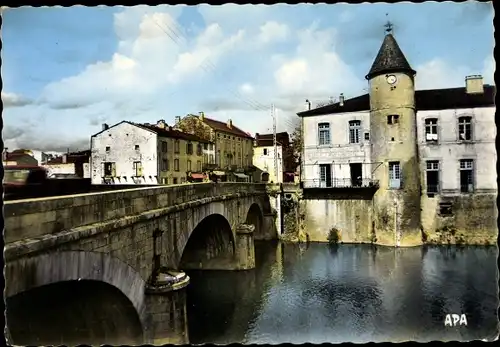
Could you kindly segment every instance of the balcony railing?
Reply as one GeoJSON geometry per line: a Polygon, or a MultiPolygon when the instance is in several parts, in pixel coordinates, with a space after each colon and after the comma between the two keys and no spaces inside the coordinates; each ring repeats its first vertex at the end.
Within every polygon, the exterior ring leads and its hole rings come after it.
{"type": "Polygon", "coordinates": [[[328,181],[317,179],[303,180],[303,188],[378,188],[379,184],[378,180],[367,178],[358,179],[344,178],[335,178],[330,181],[328,181]]]}

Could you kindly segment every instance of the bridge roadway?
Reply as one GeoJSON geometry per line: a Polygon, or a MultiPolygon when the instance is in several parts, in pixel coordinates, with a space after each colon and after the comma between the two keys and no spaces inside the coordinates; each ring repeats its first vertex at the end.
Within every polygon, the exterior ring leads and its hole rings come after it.
{"type": "MultiPolygon", "coordinates": [[[[133,338],[135,344],[188,343],[185,289],[190,280],[181,270],[247,270],[255,267],[254,240],[277,239],[275,212],[271,205],[265,184],[239,183],[198,183],[185,185],[151,187],[67,196],[8,201],[4,205],[5,227],[4,238],[6,245],[4,253],[6,264],[5,273],[6,285],[8,338],[10,343],[18,345],[75,343],[82,344],[130,343],[130,341],[112,341],[112,336],[124,335],[119,325],[99,333],[84,331],[62,338],[63,332],[57,332],[43,340],[33,341],[34,327],[41,322],[27,322],[33,317],[27,309],[9,311],[9,307],[26,307],[26,297],[38,297],[40,291],[61,293],[61,287],[57,292],[57,285],[96,283],[123,296],[136,315],[140,326],[133,338]]],[[[106,315],[101,312],[86,312],[82,309],[76,313],[89,321],[87,325],[105,320],[106,315]]],[[[64,290],[60,302],[77,293],[89,297],[88,290],[64,290]]],[[[114,316],[120,315],[117,304],[112,304],[114,316]]],[[[104,310],[104,305],[96,310],[104,310]]],[[[61,329],[72,330],[67,326],[61,329]]]]}

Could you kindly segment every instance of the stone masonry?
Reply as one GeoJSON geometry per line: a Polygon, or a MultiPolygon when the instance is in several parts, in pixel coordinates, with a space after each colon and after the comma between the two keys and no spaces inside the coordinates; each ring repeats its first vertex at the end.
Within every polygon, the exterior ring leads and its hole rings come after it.
{"type": "MultiPolygon", "coordinates": [[[[120,289],[134,305],[142,322],[144,331],[151,330],[146,326],[150,320],[147,313],[155,310],[144,306],[156,300],[146,300],[144,289],[158,264],[165,268],[179,270],[180,261],[189,238],[196,226],[206,218],[215,214],[222,216],[231,227],[232,238],[235,249],[233,263],[228,265],[227,269],[248,269],[254,267],[254,259],[247,259],[245,255],[253,258],[253,229],[270,234],[262,227],[274,224],[266,220],[273,217],[264,184],[218,183],[200,183],[187,185],[150,187],[130,190],[6,202],[4,209],[5,225],[6,297],[46,284],[69,280],[92,279],[106,282],[120,289]],[[262,221],[260,226],[244,226],[247,220],[262,221]],[[249,211],[262,214],[257,218],[248,216],[249,211]],[[240,247],[252,248],[244,250],[240,247]]],[[[169,336],[149,336],[147,341],[186,340],[169,336]]]]}

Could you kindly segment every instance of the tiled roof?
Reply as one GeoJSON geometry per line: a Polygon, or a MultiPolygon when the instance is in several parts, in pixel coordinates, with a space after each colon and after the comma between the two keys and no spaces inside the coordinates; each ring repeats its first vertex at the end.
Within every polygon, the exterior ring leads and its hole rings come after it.
{"type": "Polygon", "coordinates": [[[132,124],[145,129],[156,133],[160,136],[163,137],[181,139],[189,141],[196,141],[202,143],[210,143],[210,141],[204,139],[196,135],[183,132],[170,128],[163,129],[155,125],[149,124],[142,124],[129,122],[132,124]]]}
{"type": "MultiPolygon", "coordinates": [[[[273,146],[273,134],[260,134],[256,133],[255,140],[256,138],[257,146],[273,146]]],[[[277,142],[281,145],[289,145],[289,134],[286,132],[281,132],[276,134],[277,142]]]]}
{"type": "Polygon", "coordinates": [[[369,72],[366,76],[366,79],[370,79],[378,75],[391,72],[409,72],[412,76],[417,73],[412,69],[392,34],[385,35],[385,37],[381,47],[377,55],[369,72]]]}
{"type": "MultiPolygon", "coordinates": [[[[66,156],[66,162],[64,163],[85,163],[89,162],[90,155],[90,151],[81,151],[83,152],[69,153],[66,156]]],[[[60,156],[47,161],[46,165],[62,164],[63,162],[63,156],[60,156]]]]}
{"type": "Polygon", "coordinates": [[[240,129],[233,124],[230,129],[227,125],[227,123],[219,121],[205,117],[202,118],[198,118],[202,121],[207,125],[213,129],[217,131],[225,132],[240,137],[251,139],[253,139],[253,137],[249,134],[240,129]]]}
{"type": "MultiPolygon", "coordinates": [[[[270,147],[274,146],[274,141],[271,139],[258,139],[260,140],[256,140],[256,147],[270,147]]],[[[277,140],[277,145],[280,146],[282,146],[282,143],[278,141],[277,140]]]]}
{"type": "Polygon", "coordinates": [[[5,156],[7,161],[14,161],[21,158],[31,158],[35,159],[34,157],[29,154],[16,150],[12,152],[8,152],[4,153],[5,156]]]}
{"type": "MultiPolygon", "coordinates": [[[[484,85],[484,93],[480,94],[467,94],[465,88],[457,88],[422,90],[415,92],[416,111],[423,111],[453,109],[460,109],[484,107],[490,107],[495,106],[495,100],[496,86],[484,85]]],[[[365,94],[357,97],[345,100],[343,106],[337,103],[298,113],[300,117],[314,116],[341,113],[368,111],[370,110],[369,94],[365,94]]]]}

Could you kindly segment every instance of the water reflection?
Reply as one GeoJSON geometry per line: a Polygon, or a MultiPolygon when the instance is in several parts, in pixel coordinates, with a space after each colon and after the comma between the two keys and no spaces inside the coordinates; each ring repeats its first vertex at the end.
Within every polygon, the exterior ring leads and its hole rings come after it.
{"type": "Polygon", "coordinates": [[[456,340],[463,341],[493,336],[497,330],[497,247],[428,247],[400,249],[367,245],[338,245],[314,244],[306,245],[271,243],[256,243],[256,270],[241,272],[207,272],[191,273],[192,282],[188,291],[188,309],[191,343],[295,343],[408,341],[456,340]],[[447,313],[466,313],[469,323],[467,327],[444,327],[444,320],[447,313]]]}

